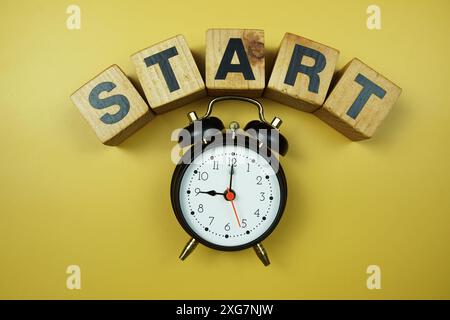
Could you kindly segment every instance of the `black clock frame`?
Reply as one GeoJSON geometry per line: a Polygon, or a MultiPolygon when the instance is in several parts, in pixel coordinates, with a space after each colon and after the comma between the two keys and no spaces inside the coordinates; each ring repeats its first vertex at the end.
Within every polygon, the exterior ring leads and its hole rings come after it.
{"type": "Polygon", "coordinates": [[[252,150],[260,155],[272,166],[277,165],[276,175],[280,186],[280,205],[274,221],[264,233],[256,239],[248,243],[237,246],[223,246],[208,241],[204,239],[199,235],[190,227],[183,214],[180,203],[180,194],[181,182],[186,170],[192,164],[188,160],[192,161],[203,153],[205,149],[212,147],[216,147],[214,139],[206,143],[200,142],[201,146],[193,146],[185,153],[175,169],[172,177],[171,186],[171,201],[173,210],[178,221],[185,231],[192,237],[204,245],[213,249],[224,251],[236,251],[246,249],[253,246],[267,238],[274,230],[278,224],[284,212],[287,200],[287,184],[285,175],[280,163],[272,154],[270,149],[249,136],[243,136],[243,140],[236,137],[240,134],[233,135],[233,139],[230,139],[231,133],[224,133],[222,137],[223,145],[231,145],[230,141],[233,141],[232,145],[237,146],[242,146],[252,150]]]}

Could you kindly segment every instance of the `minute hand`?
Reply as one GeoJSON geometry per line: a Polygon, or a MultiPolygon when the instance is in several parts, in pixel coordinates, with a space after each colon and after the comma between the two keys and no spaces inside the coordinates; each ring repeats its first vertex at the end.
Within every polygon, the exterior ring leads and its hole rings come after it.
{"type": "Polygon", "coordinates": [[[234,170],[234,166],[232,163],[231,166],[230,178],[228,190],[232,190],[232,181],[234,170]]]}

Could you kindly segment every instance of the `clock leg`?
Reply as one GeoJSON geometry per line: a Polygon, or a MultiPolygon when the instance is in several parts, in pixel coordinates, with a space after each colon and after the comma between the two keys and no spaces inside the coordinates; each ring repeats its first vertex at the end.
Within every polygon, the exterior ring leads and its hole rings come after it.
{"type": "Polygon", "coordinates": [[[196,240],[197,239],[191,238],[186,245],[183,250],[180,256],[178,257],[182,260],[185,260],[187,256],[189,256],[194,250],[198,244],[198,241],[196,240]]]}
{"type": "Polygon", "coordinates": [[[253,248],[258,257],[262,262],[265,265],[263,266],[267,266],[270,265],[270,261],[266,251],[262,244],[263,243],[257,243],[253,248]]]}

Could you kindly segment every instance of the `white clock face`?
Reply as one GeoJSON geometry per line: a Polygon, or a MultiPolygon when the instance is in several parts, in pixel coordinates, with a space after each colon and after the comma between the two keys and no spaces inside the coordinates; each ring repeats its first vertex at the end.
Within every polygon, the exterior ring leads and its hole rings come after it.
{"type": "Polygon", "coordinates": [[[257,239],[267,231],[276,220],[282,198],[279,181],[273,168],[262,156],[250,149],[240,146],[226,145],[207,149],[187,167],[181,181],[179,198],[181,210],[185,220],[191,229],[203,239],[213,244],[225,247],[236,247],[244,245],[257,239]]]}

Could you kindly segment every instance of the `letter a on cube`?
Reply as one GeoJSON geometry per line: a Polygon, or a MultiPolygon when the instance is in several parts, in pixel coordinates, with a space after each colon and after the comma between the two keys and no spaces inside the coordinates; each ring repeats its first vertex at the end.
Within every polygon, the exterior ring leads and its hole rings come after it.
{"type": "Polygon", "coordinates": [[[153,111],[159,114],[165,112],[169,111],[198,99],[206,95],[205,85],[191,52],[183,35],[178,35],[143,50],[131,56],[131,59],[135,66],[139,80],[142,86],[149,104],[153,111]]]}
{"type": "Polygon", "coordinates": [[[264,40],[264,30],[238,29],[209,29],[206,34],[206,85],[209,95],[214,96],[230,94],[252,97],[260,97],[265,87],[265,63],[264,40]]]}
{"type": "Polygon", "coordinates": [[[321,107],[325,100],[335,69],[339,54],[338,50],[332,48],[305,38],[290,33],[286,33],[280,45],[280,47],[268,85],[264,93],[264,97],[298,109],[302,111],[312,112],[321,107]]]}
{"type": "Polygon", "coordinates": [[[107,145],[116,145],[120,143],[154,117],[146,103],[123,72],[117,65],[113,65],[101,73],[97,76],[71,95],[71,99],[92,128],[101,142],[107,145]]]}
{"type": "Polygon", "coordinates": [[[385,118],[401,94],[402,89],[357,59],[353,59],[341,72],[341,76],[325,102],[323,107],[315,112],[318,117],[352,140],[360,140],[367,139],[373,136],[378,127],[385,118]]]}

